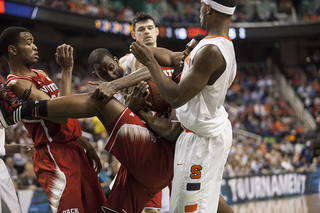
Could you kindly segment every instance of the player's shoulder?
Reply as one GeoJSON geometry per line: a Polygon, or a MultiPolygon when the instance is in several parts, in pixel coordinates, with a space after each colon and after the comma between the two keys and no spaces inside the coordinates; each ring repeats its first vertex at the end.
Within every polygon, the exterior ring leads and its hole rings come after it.
{"type": "Polygon", "coordinates": [[[119,65],[121,65],[126,62],[127,62],[127,60],[133,61],[132,60],[134,57],[132,53],[129,53],[119,59],[119,65]]]}
{"type": "Polygon", "coordinates": [[[41,75],[41,74],[46,76],[47,77],[48,76],[47,73],[42,70],[36,69],[32,69],[32,71],[36,73],[41,75]]]}
{"type": "Polygon", "coordinates": [[[194,56],[194,59],[197,59],[202,61],[202,63],[206,61],[208,61],[212,62],[217,60],[221,60],[223,58],[222,55],[222,54],[218,46],[214,44],[207,44],[198,49],[194,56]],[[211,60],[206,60],[209,59],[211,60]]]}

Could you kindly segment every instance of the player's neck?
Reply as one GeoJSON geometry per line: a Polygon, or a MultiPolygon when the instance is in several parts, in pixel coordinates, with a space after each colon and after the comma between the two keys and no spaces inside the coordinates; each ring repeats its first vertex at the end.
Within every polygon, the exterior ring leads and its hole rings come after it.
{"type": "Polygon", "coordinates": [[[157,47],[157,42],[155,42],[155,43],[151,45],[146,45],[149,47],[157,47]]]}
{"type": "Polygon", "coordinates": [[[22,65],[24,64],[9,63],[9,65],[10,73],[23,76],[27,76],[32,74],[32,72],[30,68],[30,66],[22,65]]]}
{"type": "Polygon", "coordinates": [[[229,27],[223,27],[221,28],[212,28],[207,30],[207,36],[210,37],[222,35],[222,36],[229,37],[229,27]]]}
{"type": "Polygon", "coordinates": [[[230,19],[224,18],[216,17],[212,19],[210,19],[208,20],[207,27],[206,26],[207,32],[207,36],[211,37],[214,36],[222,35],[228,37],[229,31],[229,29],[230,19]]]}

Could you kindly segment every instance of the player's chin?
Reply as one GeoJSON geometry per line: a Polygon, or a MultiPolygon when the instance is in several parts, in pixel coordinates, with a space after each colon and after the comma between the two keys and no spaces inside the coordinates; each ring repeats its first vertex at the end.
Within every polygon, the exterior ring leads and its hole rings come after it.
{"type": "Polygon", "coordinates": [[[144,42],[145,45],[150,46],[154,44],[154,42],[150,40],[148,40],[144,42]]]}

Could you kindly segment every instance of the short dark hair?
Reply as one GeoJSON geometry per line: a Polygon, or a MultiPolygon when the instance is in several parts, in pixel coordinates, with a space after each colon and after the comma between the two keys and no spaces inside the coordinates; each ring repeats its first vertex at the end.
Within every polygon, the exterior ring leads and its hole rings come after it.
{"type": "Polygon", "coordinates": [[[90,53],[88,60],[89,65],[92,70],[94,70],[93,65],[96,64],[100,64],[101,62],[106,56],[111,58],[112,60],[113,58],[113,56],[107,49],[103,48],[100,48],[96,49],[90,53]]]}
{"type": "Polygon", "coordinates": [[[150,15],[143,12],[138,12],[134,18],[132,22],[133,30],[134,32],[135,30],[136,23],[143,21],[152,20],[155,25],[155,23],[154,18],[150,15]]]}
{"type": "Polygon", "coordinates": [[[191,39],[193,39],[199,42],[204,38],[207,36],[203,34],[198,34],[196,35],[191,39]]]}
{"type": "Polygon", "coordinates": [[[1,33],[0,38],[0,50],[4,56],[8,59],[9,59],[8,48],[9,45],[14,45],[15,47],[19,43],[21,38],[20,35],[21,32],[30,32],[29,30],[23,27],[10,27],[8,28],[7,28],[1,33]]]}

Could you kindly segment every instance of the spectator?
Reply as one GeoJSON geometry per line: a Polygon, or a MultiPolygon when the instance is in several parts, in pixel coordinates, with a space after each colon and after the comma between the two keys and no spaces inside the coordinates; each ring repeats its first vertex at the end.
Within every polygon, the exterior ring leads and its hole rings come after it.
{"type": "Polygon", "coordinates": [[[304,160],[307,164],[311,164],[312,159],[311,146],[311,141],[307,141],[304,147],[302,148],[299,159],[301,161],[303,158],[304,160]]]}
{"type": "Polygon", "coordinates": [[[105,131],[100,134],[100,139],[98,139],[97,143],[97,147],[99,152],[104,152],[104,150],[105,152],[104,147],[107,142],[108,136],[109,136],[107,132],[105,131]]]}
{"type": "Polygon", "coordinates": [[[14,166],[14,162],[13,158],[9,156],[9,157],[6,158],[5,163],[10,176],[11,176],[11,177],[15,182],[18,178],[18,172],[16,168],[14,166]]]}
{"type": "Polygon", "coordinates": [[[17,180],[18,188],[21,189],[29,189],[34,190],[40,187],[42,187],[41,186],[38,181],[35,175],[33,165],[31,161],[27,161],[24,167],[24,170],[22,174],[20,174],[17,180]]]}

